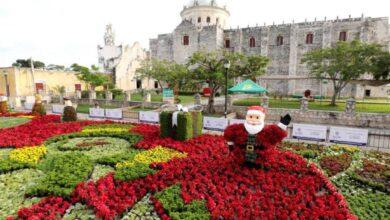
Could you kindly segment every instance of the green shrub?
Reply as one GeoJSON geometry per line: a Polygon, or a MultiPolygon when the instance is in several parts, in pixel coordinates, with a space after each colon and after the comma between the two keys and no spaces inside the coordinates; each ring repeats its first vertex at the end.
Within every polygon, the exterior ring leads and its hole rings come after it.
{"type": "Polygon", "coordinates": [[[87,180],[93,169],[93,165],[92,161],[90,157],[78,152],[69,152],[71,153],[53,154],[48,156],[48,158],[38,165],[38,168],[45,173],[45,177],[39,181],[36,185],[29,188],[28,193],[26,193],[30,195],[43,196],[59,196],[68,197],[73,190],[76,185],[82,181],[87,180]]]}
{"type": "Polygon", "coordinates": [[[173,133],[172,122],[172,118],[173,112],[169,111],[162,111],[160,115],[160,129],[161,137],[165,138],[168,137],[172,137],[173,133]]]}
{"type": "Polygon", "coordinates": [[[148,164],[140,163],[136,163],[132,166],[126,166],[120,167],[116,169],[115,178],[116,179],[124,181],[128,181],[133,180],[140,178],[146,177],[148,174],[152,174],[156,172],[156,171],[150,168],[148,164]]]}
{"type": "Polygon", "coordinates": [[[64,109],[62,120],[65,122],[77,121],[77,113],[74,107],[72,106],[66,106],[64,109]]]}
{"type": "Polygon", "coordinates": [[[195,112],[191,112],[192,116],[193,124],[193,137],[198,137],[196,136],[202,135],[203,125],[203,116],[202,112],[198,111],[193,111],[195,112]]]}
{"type": "Polygon", "coordinates": [[[140,150],[138,150],[134,149],[134,150],[124,153],[117,154],[112,156],[106,156],[98,159],[97,162],[98,163],[100,164],[114,167],[117,163],[128,161],[131,161],[134,157],[134,156],[140,152],[140,150]]]}
{"type": "Polygon", "coordinates": [[[192,117],[191,113],[187,112],[180,112],[178,115],[178,124],[176,132],[176,140],[183,141],[184,141],[193,137],[193,128],[192,117]]]}
{"type": "Polygon", "coordinates": [[[46,115],[46,110],[43,104],[41,103],[35,103],[32,110],[32,114],[35,115],[46,115]]]}
{"type": "Polygon", "coordinates": [[[184,219],[210,219],[210,214],[206,206],[206,202],[203,200],[195,200],[188,204],[185,203],[181,196],[181,189],[180,185],[175,185],[161,191],[157,193],[155,196],[162,204],[167,213],[171,218],[175,220],[184,219]]]}

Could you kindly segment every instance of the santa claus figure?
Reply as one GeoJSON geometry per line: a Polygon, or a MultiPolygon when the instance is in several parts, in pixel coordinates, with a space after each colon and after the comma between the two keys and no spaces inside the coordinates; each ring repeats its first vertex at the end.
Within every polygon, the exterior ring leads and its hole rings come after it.
{"type": "Polygon", "coordinates": [[[259,155],[257,152],[272,149],[279,143],[287,136],[287,127],[292,119],[289,114],[281,118],[280,122],[276,126],[276,124],[265,125],[265,109],[260,106],[253,106],[249,107],[246,115],[246,119],[244,124],[237,124],[231,125],[225,129],[224,136],[228,143],[230,148],[234,146],[244,148],[245,154],[245,162],[248,164],[255,164],[257,159],[259,155]]]}

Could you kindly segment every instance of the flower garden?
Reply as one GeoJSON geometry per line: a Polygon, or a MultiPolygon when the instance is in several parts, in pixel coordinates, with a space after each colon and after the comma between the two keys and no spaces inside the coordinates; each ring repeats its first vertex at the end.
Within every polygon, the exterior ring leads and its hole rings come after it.
{"type": "Polygon", "coordinates": [[[142,124],[137,125],[113,123],[109,121],[99,122],[88,121],[62,122],[59,116],[52,115],[31,117],[21,114],[9,114],[1,116],[0,142],[0,219],[276,219],[387,219],[390,215],[390,196],[389,192],[390,174],[390,154],[374,152],[365,152],[353,147],[335,145],[330,147],[285,142],[275,149],[268,149],[261,154],[259,159],[263,169],[256,169],[243,166],[244,156],[239,148],[230,151],[223,136],[204,135],[184,141],[177,141],[170,138],[161,138],[159,126],[142,124]]]}

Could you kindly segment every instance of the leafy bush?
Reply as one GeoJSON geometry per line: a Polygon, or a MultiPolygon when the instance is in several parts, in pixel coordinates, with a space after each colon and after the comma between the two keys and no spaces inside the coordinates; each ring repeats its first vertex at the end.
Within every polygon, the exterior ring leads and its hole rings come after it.
{"type": "Polygon", "coordinates": [[[363,168],[357,170],[352,173],[351,172],[351,177],[356,180],[368,185],[376,189],[383,191],[390,191],[390,170],[389,165],[382,164],[373,162],[369,160],[365,159],[363,161],[363,168]]]}
{"type": "Polygon", "coordinates": [[[16,161],[13,161],[9,159],[0,159],[0,174],[7,173],[13,171],[22,169],[30,167],[29,166],[29,165],[25,163],[21,163],[16,161]]]}
{"type": "Polygon", "coordinates": [[[35,103],[32,110],[32,115],[46,115],[46,110],[43,104],[41,103],[35,103]]]}
{"type": "Polygon", "coordinates": [[[181,196],[181,189],[180,185],[174,185],[156,194],[155,196],[162,204],[167,213],[171,218],[175,220],[188,219],[210,219],[210,214],[206,206],[206,202],[203,200],[195,200],[188,204],[185,203],[181,196]]]}
{"type": "Polygon", "coordinates": [[[49,155],[47,159],[42,162],[38,167],[41,170],[46,174],[44,178],[38,182],[38,184],[30,188],[28,192],[29,195],[45,196],[52,195],[68,197],[78,183],[83,181],[87,179],[91,173],[93,169],[93,164],[90,157],[78,152],[71,152],[69,153],[55,154],[49,155]]]}
{"type": "Polygon", "coordinates": [[[66,106],[64,109],[62,120],[65,122],[77,121],[77,114],[76,109],[72,106],[66,106]]]}
{"type": "Polygon", "coordinates": [[[193,111],[195,112],[191,112],[192,116],[193,124],[193,133],[194,131],[193,137],[198,137],[196,136],[202,135],[203,125],[203,116],[202,112],[198,111],[193,111]]]}

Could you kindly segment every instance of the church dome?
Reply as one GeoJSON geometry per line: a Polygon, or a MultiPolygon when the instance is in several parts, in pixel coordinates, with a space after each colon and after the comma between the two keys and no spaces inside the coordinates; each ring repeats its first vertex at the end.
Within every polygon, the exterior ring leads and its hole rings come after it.
{"type": "Polygon", "coordinates": [[[220,4],[225,0],[189,0],[181,13],[182,20],[186,20],[191,22],[197,26],[201,26],[218,25],[225,27],[227,23],[227,19],[228,19],[230,15],[225,6],[225,5],[220,4]]]}

